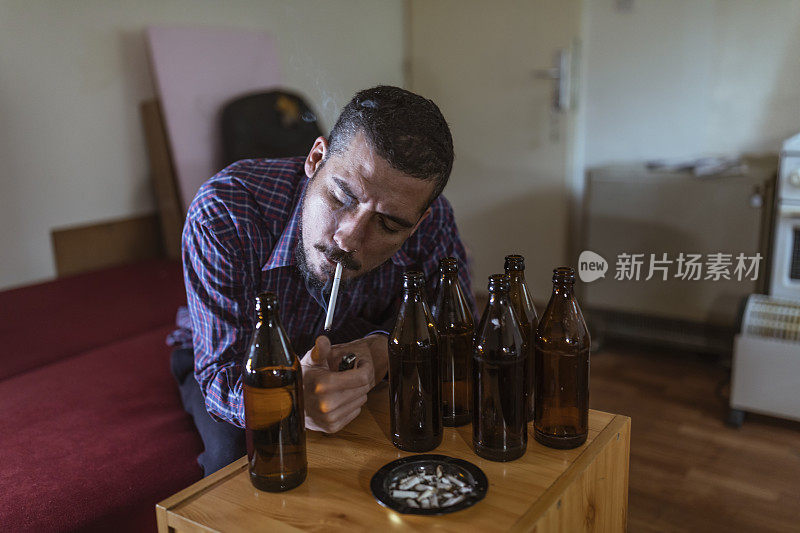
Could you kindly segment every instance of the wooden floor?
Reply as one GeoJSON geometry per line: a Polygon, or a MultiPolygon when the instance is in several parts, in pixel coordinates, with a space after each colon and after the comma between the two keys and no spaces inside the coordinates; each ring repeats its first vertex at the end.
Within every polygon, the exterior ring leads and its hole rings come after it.
{"type": "Polygon", "coordinates": [[[632,419],[629,507],[629,532],[671,531],[726,532],[755,531],[800,531],[800,424],[750,414],[741,429],[728,428],[723,422],[727,412],[728,370],[711,356],[672,353],[627,346],[607,346],[591,356],[591,408],[629,415],[632,419]]]}

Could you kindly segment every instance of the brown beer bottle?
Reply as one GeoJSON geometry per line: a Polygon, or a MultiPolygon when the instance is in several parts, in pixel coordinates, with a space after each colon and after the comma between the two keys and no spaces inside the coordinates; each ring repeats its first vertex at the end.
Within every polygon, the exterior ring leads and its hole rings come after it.
{"type": "Polygon", "coordinates": [[[261,293],[256,299],[257,323],[243,372],[243,385],[246,438],[250,478],[253,485],[260,490],[275,492],[288,490],[301,484],[306,479],[307,467],[302,378],[300,363],[280,322],[277,297],[272,293],[261,293]]]}
{"type": "Polygon", "coordinates": [[[523,455],[527,444],[527,419],[525,415],[524,382],[524,371],[527,347],[519,327],[519,322],[509,300],[509,280],[506,274],[496,274],[489,277],[489,301],[476,330],[473,355],[473,446],[477,455],[495,461],[511,461],[523,455]]]}
{"type": "Polygon", "coordinates": [[[412,452],[422,452],[435,449],[443,439],[440,366],[438,336],[431,312],[425,300],[425,285],[422,273],[408,270],[403,277],[403,297],[396,323],[389,341],[389,373],[390,419],[392,442],[399,449],[412,452]]]}
{"type": "Polygon", "coordinates": [[[444,426],[452,427],[464,425],[471,421],[471,366],[474,325],[471,310],[458,279],[458,262],[456,258],[446,257],[440,261],[440,282],[436,295],[433,313],[439,337],[439,350],[441,361],[441,384],[443,422],[444,426]]]}
{"type": "Polygon", "coordinates": [[[573,268],[559,267],[554,270],[552,295],[537,329],[535,344],[535,440],[546,446],[565,449],[579,446],[586,441],[588,428],[589,365],[590,337],[587,327],[573,292],[575,276],[573,268]]]}
{"type": "Polygon", "coordinates": [[[526,412],[527,421],[532,421],[534,417],[534,396],[533,392],[534,384],[534,337],[538,323],[538,318],[532,296],[527,286],[524,273],[525,267],[523,255],[506,255],[505,260],[505,271],[510,280],[509,298],[520,322],[520,328],[525,339],[528,350],[525,369],[525,390],[526,412]]]}

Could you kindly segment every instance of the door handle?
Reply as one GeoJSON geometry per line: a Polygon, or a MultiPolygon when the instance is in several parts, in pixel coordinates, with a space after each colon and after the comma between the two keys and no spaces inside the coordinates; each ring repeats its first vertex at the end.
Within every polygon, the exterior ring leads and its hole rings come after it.
{"type": "Polygon", "coordinates": [[[571,55],[569,50],[565,49],[558,49],[554,57],[554,66],[546,69],[534,69],[533,74],[534,78],[539,79],[551,80],[555,82],[553,93],[553,108],[557,111],[566,111],[570,109],[571,105],[571,55]]]}

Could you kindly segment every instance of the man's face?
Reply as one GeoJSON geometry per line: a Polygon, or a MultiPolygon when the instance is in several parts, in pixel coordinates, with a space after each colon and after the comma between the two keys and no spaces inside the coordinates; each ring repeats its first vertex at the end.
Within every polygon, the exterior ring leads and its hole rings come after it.
{"type": "Polygon", "coordinates": [[[300,266],[320,284],[331,278],[337,262],[343,262],[343,279],[356,277],[374,269],[392,256],[415,230],[430,211],[422,211],[434,189],[434,182],[415,178],[391,167],[387,161],[375,154],[361,133],[354,136],[346,150],[339,154],[328,154],[327,140],[318,138],[306,161],[305,172],[312,179],[307,189],[302,210],[302,252],[305,257],[300,266]]]}

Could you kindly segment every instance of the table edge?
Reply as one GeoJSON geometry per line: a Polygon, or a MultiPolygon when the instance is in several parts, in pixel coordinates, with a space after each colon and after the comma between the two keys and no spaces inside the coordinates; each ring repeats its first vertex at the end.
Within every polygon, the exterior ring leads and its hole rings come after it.
{"type": "MultiPolygon", "coordinates": [[[[238,474],[240,470],[247,468],[247,456],[243,457],[233,462],[214,473],[192,484],[180,491],[156,504],[156,509],[158,528],[159,533],[168,531],[168,515],[174,508],[184,503],[201,495],[212,488],[217,484],[228,478],[238,474]]],[[[207,528],[204,528],[209,531],[213,531],[207,528]]]]}
{"type": "Polygon", "coordinates": [[[614,414],[612,419],[582,452],[576,459],[546,490],[527,511],[523,513],[510,529],[510,531],[527,531],[554,505],[568,487],[592,464],[595,459],[605,448],[614,436],[621,432],[630,433],[630,417],[618,414],[614,414]]]}

